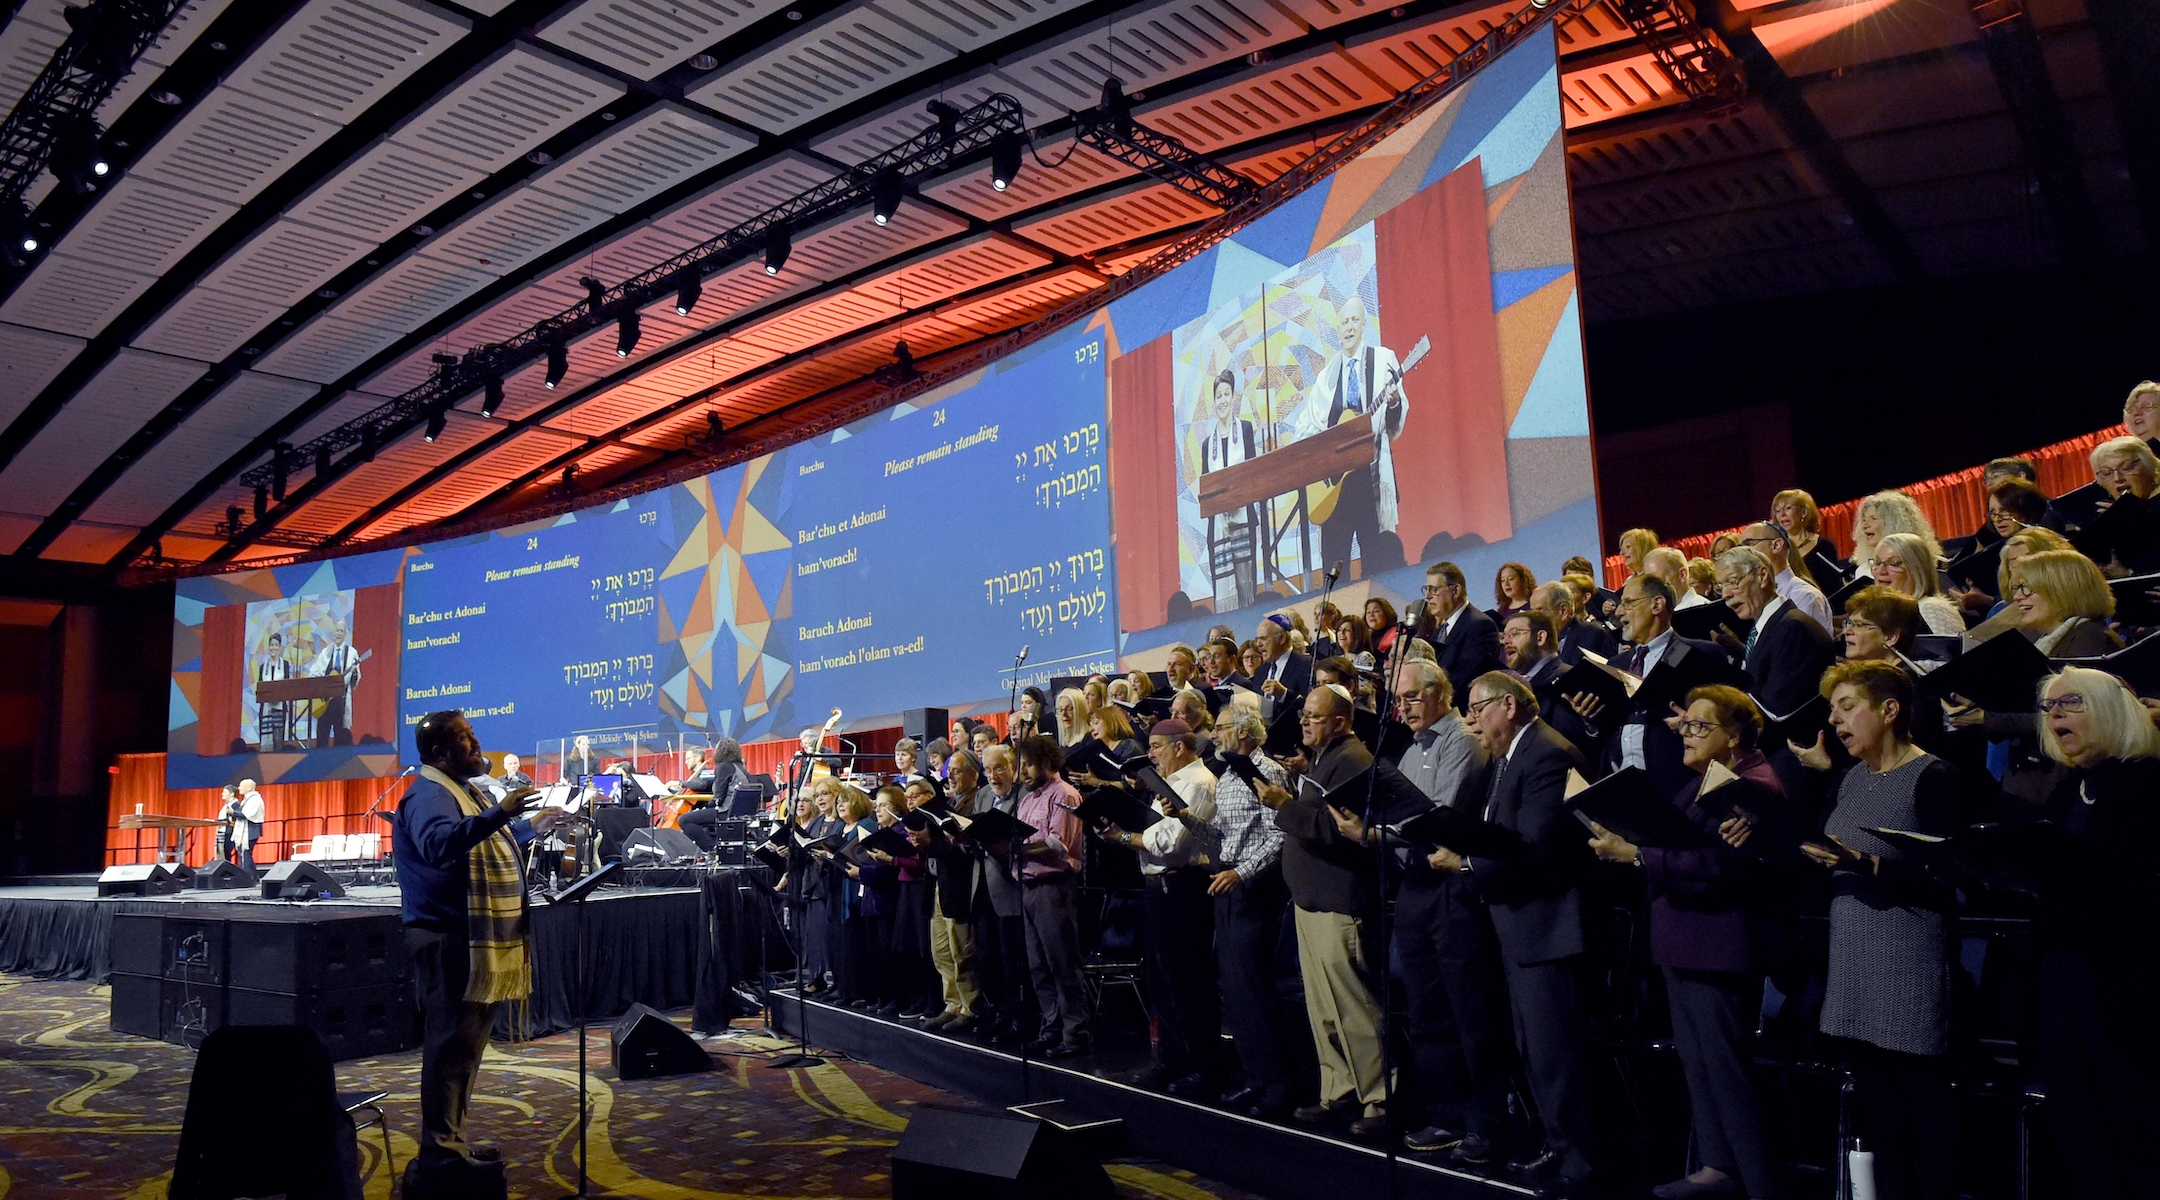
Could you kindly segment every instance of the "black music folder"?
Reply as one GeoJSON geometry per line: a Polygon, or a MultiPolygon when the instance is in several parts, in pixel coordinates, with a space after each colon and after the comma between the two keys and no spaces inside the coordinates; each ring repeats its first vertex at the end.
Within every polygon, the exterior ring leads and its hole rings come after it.
{"type": "Polygon", "coordinates": [[[1115,824],[1125,832],[1138,833],[1165,818],[1150,805],[1129,793],[1115,789],[1098,789],[1084,797],[1074,811],[1089,828],[1098,830],[1106,824],[1115,824]]]}
{"type": "Polygon", "coordinates": [[[1322,795],[1322,802],[1328,806],[1384,826],[1407,822],[1432,807],[1433,801],[1390,764],[1381,762],[1322,795]]]}
{"type": "Polygon", "coordinates": [[[1942,570],[1943,577],[1961,583],[1967,587],[1975,587],[1991,596],[1996,596],[1999,591],[1999,577],[2000,559],[2004,541],[1998,540],[1989,546],[1973,549],[1949,563],[1942,570]]]}
{"type": "Polygon", "coordinates": [[[1955,693],[1989,712],[2032,712],[2037,710],[2037,682],[2052,671],[2048,659],[2018,631],[2006,631],[1963,653],[1958,659],[1920,677],[1928,694],[1946,699],[1955,693]]]}
{"type": "Polygon", "coordinates": [[[1564,671],[1554,680],[1553,687],[1559,696],[1566,697],[1588,694],[1602,702],[1606,715],[1626,714],[1632,699],[1644,681],[1586,650],[1577,664],[1564,671]]]}
{"type": "MultiPolygon", "coordinates": [[[[1707,844],[1712,839],[1667,798],[1658,795],[1644,770],[1628,766],[1593,784],[1587,784],[1567,797],[1565,804],[1571,810],[1636,845],[1664,849],[1693,849],[1707,844]]],[[[1570,780],[1571,789],[1582,778],[1577,773],[1570,780]]]]}
{"type": "Polygon", "coordinates": [[[875,849],[895,858],[915,853],[915,849],[904,833],[897,827],[883,827],[861,838],[851,840],[843,844],[841,853],[857,863],[866,865],[878,861],[869,853],[875,849]]]}
{"type": "Polygon", "coordinates": [[[944,828],[951,814],[949,809],[941,802],[933,801],[911,810],[900,818],[900,824],[913,831],[921,832],[944,828]]]}
{"type": "Polygon", "coordinates": [[[1634,698],[1654,718],[1661,719],[1670,714],[1670,705],[1685,705],[1686,696],[1697,687],[1720,684],[1745,688],[1752,683],[1743,669],[1735,665],[1721,653],[1713,654],[1692,651],[1676,660],[1674,653],[1668,650],[1635,691],[1634,698]]]}
{"type": "Polygon", "coordinates": [[[1425,811],[1394,825],[1384,826],[1385,833],[1428,852],[1444,847],[1463,857],[1505,860],[1522,856],[1530,847],[1515,831],[1483,820],[1459,809],[1432,805],[1425,811]]]}
{"type": "Polygon", "coordinates": [[[2068,536],[2074,535],[2098,516],[2099,505],[2107,501],[2108,495],[2098,482],[2094,480],[2052,499],[2049,506],[2049,525],[2068,536]]]}
{"type": "Polygon", "coordinates": [[[1672,627],[1682,637],[1698,640],[1713,640],[1715,631],[1720,628],[1726,629],[1736,638],[1744,642],[1748,631],[1754,622],[1741,619],[1723,600],[1676,609],[1673,614],[1672,627]]]}
{"type": "Polygon", "coordinates": [[[1249,756],[1225,751],[1219,755],[1219,760],[1229,772],[1238,776],[1257,795],[1269,782],[1256,764],[1249,756]]]}
{"type": "Polygon", "coordinates": [[[1814,837],[1800,826],[1791,804],[1784,796],[1737,774],[1721,763],[1711,763],[1695,798],[1695,805],[1719,825],[1736,816],[1746,819],[1754,829],[1741,852],[1766,859],[1797,853],[1801,843],[1814,837]]]}
{"type": "Polygon", "coordinates": [[[2089,667],[2107,672],[2120,678],[2142,697],[2160,695],[2160,633],[2153,633],[2121,650],[2098,656],[2049,660],[2050,666],[2056,669],[2069,666],[2089,667]]]}
{"type": "Polygon", "coordinates": [[[2112,580],[2109,587],[2115,598],[2115,618],[2121,623],[2143,627],[2160,626],[2160,599],[2156,599],[2152,593],[2160,589],[2160,574],[2147,574],[2112,580]]]}
{"type": "Polygon", "coordinates": [[[1804,747],[1811,745],[1818,733],[1828,729],[1831,712],[1828,700],[1818,692],[1791,712],[1782,715],[1772,712],[1757,696],[1749,695],[1763,715],[1766,724],[1758,743],[1768,751],[1782,749],[1788,740],[1804,747]]]}
{"type": "Polygon", "coordinates": [[[778,875],[786,875],[789,865],[789,859],[769,842],[753,848],[751,855],[778,875]]]}
{"type": "Polygon", "coordinates": [[[983,844],[991,844],[1026,840],[1037,832],[1035,827],[1000,809],[992,808],[972,817],[956,816],[954,820],[958,826],[958,836],[983,844]]]}
{"type": "Polygon", "coordinates": [[[1841,586],[1827,597],[1833,615],[1843,615],[1848,601],[1861,590],[1875,585],[1876,581],[1864,574],[1856,574],[1854,578],[1841,586]]]}
{"type": "Polygon", "coordinates": [[[2108,503],[2107,508],[2069,537],[2073,547],[2096,563],[2105,564],[2113,557],[2128,565],[2145,556],[2160,539],[2160,520],[2147,502],[2127,493],[2108,503]]]}

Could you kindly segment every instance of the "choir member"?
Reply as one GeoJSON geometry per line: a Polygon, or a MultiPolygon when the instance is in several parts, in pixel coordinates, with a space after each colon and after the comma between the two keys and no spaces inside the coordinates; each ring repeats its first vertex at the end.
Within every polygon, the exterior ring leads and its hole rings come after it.
{"type": "Polygon", "coordinates": [[[1931,525],[1913,500],[1902,492],[1886,491],[1872,495],[1861,502],[1855,521],[1855,548],[1852,561],[1858,574],[1873,576],[1877,544],[1883,537],[1897,533],[1910,533],[1923,538],[1926,556],[1932,561],[1942,558],[1941,546],[1931,525]]]}
{"type": "MultiPolygon", "coordinates": [[[[1602,742],[1604,763],[1613,769],[1632,767],[1644,770],[1661,794],[1676,792],[1686,779],[1679,736],[1668,726],[1669,711],[1652,711],[1642,702],[1631,702],[1623,712],[1610,712],[1586,692],[1570,697],[1570,705],[1583,720],[1587,738],[1602,742]]],[[[1696,655],[1724,663],[1724,652],[1711,642],[1684,638],[1671,629],[1674,597],[1667,583],[1655,576],[1643,572],[1630,578],[1622,587],[1620,611],[1625,633],[1634,648],[1614,665],[1641,679],[1668,661],[1676,670],[1696,655]]]]}
{"type": "MultiPolygon", "coordinates": [[[[1726,552],[1717,563],[1725,601],[1738,617],[1754,622],[1742,649],[1741,664],[1750,681],[1752,695],[1775,721],[1791,717],[1812,700],[1823,671],[1832,664],[1836,652],[1829,634],[1808,615],[1775,593],[1770,561],[1752,547],[1742,545],[1726,552]]],[[[1769,756],[1787,791],[1796,798],[1818,799],[1820,781],[1810,777],[1789,748],[1779,746],[1769,756]]]]}
{"type": "Polygon", "coordinates": [[[1916,602],[1908,594],[1878,584],[1861,590],[1848,598],[1840,635],[1844,661],[1878,660],[1900,664],[1912,671],[1914,666],[1905,654],[1925,631],[1916,602]]]}
{"type": "Polygon", "coordinates": [[[1067,687],[1059,692],[1056,701],[1056,741],[1062,746],[1069,747],[1075,745],[1088,735],[1088,720],[1095,708],[1081,689],[1067,687]]]}
{"type": "MultiPolygon", "coordinates": [[[[919,1022],[937,1015],[943,1010],[943,990],[934,962],[931,929],[935,881],[931,878],[927,831],[907,830],[911,851],[896,857],[898,883],[895,915],[890,946],[894,978],[903,1003],[897,1015],[902,1021],[919,1022]]],[[[910,813],[931,803],[937,796],[937,787],[927,776],[913,775],[902,788],[904,807],[910,813]]]]}
{"type": "MultiPolygon", "coordinates": [[[[982,1002],[978,981],[974,914],[982,885],[981,862],[974,848],[939,828],[929,831],[925,849],[935,881],[930,928],[932,960],[939,977],[944,1007],[924,1021],[924,1027],[955,1033],[967,1033],[977,1026],[982,1002]]],[[[975,816],[987,798],[981,795],[981,767],[970,749],[952,753],[946,779],[951,811],[966,817],[975,816]]]]}
{"type": "Polygon", "coordinates": [[[1527,611],[1512,616],[1503,630],[1503,643],[1508,653],[1507,668],[1522,676],[1536,694],[1541,716],[1571,742],[1588,760],[1597,757],[1598,740],[1576,710],[1560,692],[1558,681],[1565,668],[1558,652],[1558,639],[1550,619],[1543,612],[1527,611]]]}
{"type": "MultiPolygon", "coordinates": [[[[1218,775],[1214,821],[1218,845],[1207,889],[1214,903],[1215,950],[1222,1012],[1243,1073],[1244,1087],[1222,1098],[1225,1105],[1259,1119],[1277,1119],[1289,1113],[1293,1103],[1292,1078],[1276,1016],[1275,985],[1282,919],[1289,900],[1280,860],[1284,834],[1254,787],[1232,769],[1218,775]]],[[[1214,717],[1214,742],[1223,752],[1247,757],[1265,782],[1280,790],[1288,784],[1288,772],[1261,751],[1267,729],[1255,707],[1243,703],[1227,705],[1214,717]]]]}
{"type": "Polygon", "coordinates": [[[1643,561],[1646,555],[1661,543],[1654,530],[1646,528],[1634,528],[1625,531],[1618,537],[1617,550],[1624,562],[1627,574],[1631,576],[1643,573],[1644,568],[1643,561]]]}
{"type": "Polygon", "coordinates": [[[1922,539],[1915,534],[1888,534],[1877,542],[1871,574],[1880,584],[1914,597],[1920,614],[1932,633],[1939,636],[1954,636],[1964,633],[1966,627],[1957,604],[1943,593],[1936,563],[1922,539]]]}
{"type": "Polygon", "coordinates": [[[1289,638],[1291,624],[1286,614],[1270,614],[1258,624],[1253,644],[1260,650],[1257,663],[1249,663],[1247,673],[1251,679],[1253,689],[1260,693],[1262,717],[1272,720],[1280,713],[1295,711],[1302,706],[1304,695],[1312,689],[1312,656],[1291,649],[1289,638]]]}
{"type": "Polygon", "coordinates": [[[2126,397],[2123,412],[2123,423],[2131,435],[2145,441],[2150,445],[2160,441],[2160,384],[2149,380],[2138,383],[2126,397]]]}
{"type": "Polygon", "coordinates": [[[1821,513],[1812,496],[1804,490],[1788,489],[1777,493],[1772,500],[1772,521],[1785,531],[1790,541],[1794,560],[1806,563],[1808,573],[1819,586],[1827,590],[1836,590],[1850,576],[1848,565],[1837,557],[1834,546],[1822,536],[1821,513]]]}
{"type": "Polygon", "coordinates": [[[1772,566],[1775,592],[1811,618],[1826,632],[1833,628],[1830,607],[1827,598],[1808,573],[1804,563],[1795,554],[1782,527],[1769,522],[1757,522],[1745,527],[1740,536],[1740,544],[1756,549],[1772,566]]]}
{"type": "Polygon", "coordinates": [[[2152,529],[2159,519],[2151,511],[2156,493],[2160,493],[2160,459],[2143,439],[2126,435],[2101,443],[2092,450],[2090,460],[2095,478],[2109,496],[2105,508],[2131,507],[2137,520],[2123,531],[2112,546],[2088,549],[2097,560],[2104,548],[2108,553],[2103,567],[2108,575],[2118,577],[2160,570],[2160,537],[2152,529]]]}
{"type": "MultiPolygon", "coordinates": [[[[1011,843],[999,842],[984,846],[983,874],[987,904],[977,907],[977,953],[981,964],[980,979],[989,1001],[995,1006],[996,1018],[990,1032],[999,1041],[1026,1040],[1034,1037],[1039,1024],[1034,1015],[1019,879],[1015,875],[1011,843]]],[[[988,797],[978,797],[976,811],[982,811],[985,804],[1009,815],[1016,815],[1021,794],[1016,751],[1011,745],[994,744],[982,753],[988,797]]]]}
{"type": "Polygon", "coordinates": [[[1055,742],[1038,736],[1020,746],[1020,768],[1026,789],[1017,806],[1017,817],[1036,831],[1021,846],[1024,919],[1031,975],[1042,1024],[1030,1051],[1056,1059],[1086,1052],[1091,1040],[1088,1003],[1081,976],[1077,895],[1082,827],[1075,811],[1080,795],[1062,776],[1061,755],[1055,742]]]}
{"type": "Polygon", "coordinates": [[[1495,606],[1488,613],[1497,624],[1504,625],[1508,618],[1528,608],[1530,596],[1537,586],[1537,581],[1530,568],[1521,563],[1511,562],[1502,565],[1496,573],[1494,586],[1495,606]]]}
{"type": "Polygon", "coordinates": [[[1532,592],[1531,610],[1543,613],[1555,626],[1559,640],[1559,655],[1563,666],[1573,666],[1581,661],[1581,654],[1586,649],[1608,659],[1617,652],[1617,644],[1612,634],[1601,625],[1577,619],[1576,593],[1566,581],[1543,584],[1532,592]]]}
{"type": "Polygon", "coordinates": [[[1498,669],[1503,661],[1498,626],[1489,615],[1469,603],[1465,577],[1459,567],[1446,561],[1427,568],[1423,594],[1427,606],[1425,620],[1429,628],[1421,630],[1419,635],[1432,644],[1440,666],[1447,674],[1458,705],[1465,704],[1470,681],[1487,671],[1498,669]]]}
{"type": "MultiPolygon", "coordinates": [[[[853,1009],[869,1009],[881,1002],[871,961],[869,938],[873,914],[866,909],[867,891],[860,866],[842,855],[832,859],[839,878],[831,884],[831,911],[837,926],[833,955],[836,1001],[853,1009]]],[[[848,841],[859,841],[876,831],[875,806],[870,796],[857,787],[842,785],[837,813],[848,841]]]]}
{"type": "Polygon", "coordinates": [[[1675,610],[1698,606],[1709,602],[1689,588],[1686,567],[1686,556],[1675,548],[1659,546],[1644,556],[1644,571],[1665,581],[1676,598],[1675,610]]]}

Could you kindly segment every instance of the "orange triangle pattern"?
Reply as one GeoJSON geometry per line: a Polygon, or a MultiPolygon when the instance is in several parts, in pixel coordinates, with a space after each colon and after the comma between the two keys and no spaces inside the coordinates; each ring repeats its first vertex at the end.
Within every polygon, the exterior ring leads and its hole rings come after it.
{"type": "Polygon", "coordinates": [[[1575,276],[1572,270],[1495,314],[1500,347],[1502,386],[1506,404],[1507,424],[1511,427],[1567,304],[1574,294],[1575,276]]]}

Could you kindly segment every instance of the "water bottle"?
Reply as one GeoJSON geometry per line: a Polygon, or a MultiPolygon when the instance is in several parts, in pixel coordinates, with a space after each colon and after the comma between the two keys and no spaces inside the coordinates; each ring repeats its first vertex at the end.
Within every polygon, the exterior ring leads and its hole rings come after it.
{"type": "Polygon", "coordinates": [[[1877,1195],[1873,1152],[1865,1148],[1864,1142],[1856,1137],[1848,1154],[1849,1171],[1851,1182],[1851,1200],[1876,1200],[1877,1195]]]}

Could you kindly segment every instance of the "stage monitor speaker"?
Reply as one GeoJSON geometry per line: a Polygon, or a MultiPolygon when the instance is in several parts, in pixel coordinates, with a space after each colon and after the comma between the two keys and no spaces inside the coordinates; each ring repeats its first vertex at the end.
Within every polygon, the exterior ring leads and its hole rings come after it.
{"type": "Polygon", "coordinates": [[[98,895],[102,897],[126,895],[170,895],[180,890],[180,882],[164,864],[149,863],[117,865],[106,869],[98,880],[98,895]]]}
{"type": "Polygon", "coordinates": [[[621,857],[626,867],[654,866],[694,860],[699,854],[696,843],[680,830],[656,827],[632,831],[623,845],[621,857]]]}
{"type": "Polygon", "coordinates": [[[949,736],[950,727],[946,708],[921,708],[906,710],[902,715],[904,737],[915,739],[926,748],[931,741],[949,736]]]}
{"type": "Polygon", "coordinates": [[[258,882],[257,876],[251,871],[233,862],[221,861],[196,872],[190,881],[190,886],[197,890],[223,890],[253,888],[258,882]]]}
{"type": "Polygon", "coordinates": [[[675,1075],[712,1070],[711,1057],[683,1030],[658,1011],[643,1004],[634,1004],[612,1027],[610,1059],[619,1079],[625,1080],[675,1075]]]}
{"type": "Polygon", "coordinates": [[[622,859],[625,846],[633,832],[651,827],[651,817],[636,807],[601,806],[593,809],[592,813],[601,834],[600,849],[601,862],[610,862],[622,859]]]}
{"type": "Polygon", "coordinates": [[[301,860],[287,860],[275,864],[262,876],[261,893],[265,899],[293,899],[306,900],[343,898],[345,889],[320,868],[309,862],[301,860]]]}
{"type": "Polygon", "coordinates": [[[1099,1161],[1083,1151],[1084,1142],[1043,1121],[1004,1113],[987,1113],[917,1105],[893,1152],[892,1191],[893,1200],[1105,1200],[1115,1192],[1099,1161]]]}

